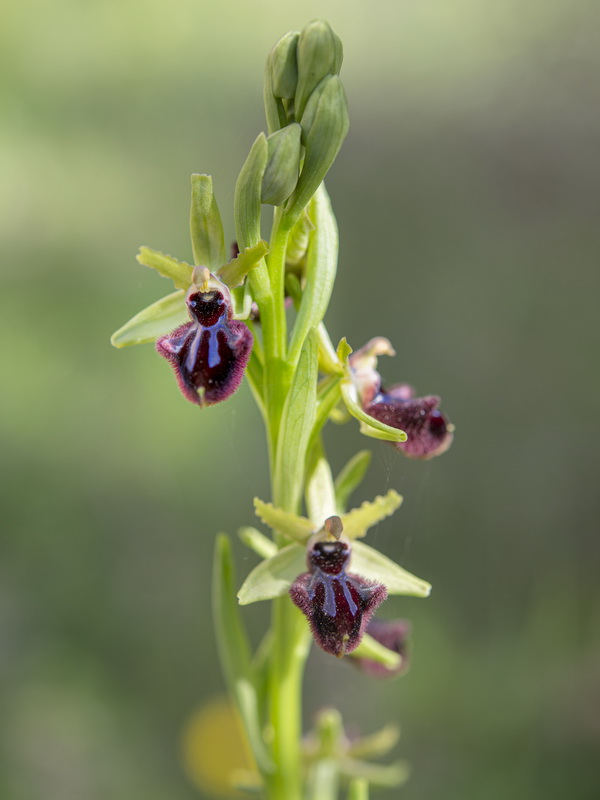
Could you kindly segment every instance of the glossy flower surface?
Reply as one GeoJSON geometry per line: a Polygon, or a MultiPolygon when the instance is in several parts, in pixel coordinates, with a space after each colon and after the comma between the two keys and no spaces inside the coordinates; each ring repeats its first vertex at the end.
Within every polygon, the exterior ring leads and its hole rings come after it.
{"type": "Polygon", "coordinates": [[[180,326],[171,333],[159,338],[156,343],[157,352],[171,363],[181,390],[186,399],[199,405],[211,405],[226,399],[238,389],[252,349],[252,334],[244,323],[233,319],[231,302],[227,288],[212,277],[209,283],[197,290],[195,286],[187,295],[186,302],[191,321],[180,326]]]}
{"type": "Polygon", "coordinates": [[[367,581],[356,575],[345,573],[350,559],[351,547],[346,541],[319,541],[309,548],[307,558],[309,572],[304,573],[295,580],[290,589],[291,599],[307,618],[316,642],[324,651],[339,657],[351,652],[358,646],[368,622],[376,609],[387,597],[387,589],[382,585],[367,581]]]}

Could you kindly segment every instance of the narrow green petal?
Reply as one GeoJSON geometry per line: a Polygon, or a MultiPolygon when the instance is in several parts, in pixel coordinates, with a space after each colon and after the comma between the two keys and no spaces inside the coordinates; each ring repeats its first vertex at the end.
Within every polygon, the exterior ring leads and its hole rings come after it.
{"type": "Polygon", "coordinates": [[[141,265],[154,269],[164,277],[172,280],[175,287],[181,289],[188,290],[192,283],[193,267],[185,262],[181,262],[171,256],[145,246],[142,246],[136,258],[141,265]]]}
{"type": "Polygon", "coordinates": [[[255,497],[254,502],[255,512],[261,521],[278,533],[280,533],[295,542],[302,544],[306,542],[315,529],[311,521],[304,517],[302,517],[275,507],[270,503],[266,503],[255,497]]]}
{"type": "Polygon", "coordinates": [[[346,509],[349,497],[363,480],[371,461],[372,455],[371,451],[366,450],[362,450],[350,459],[340,472],[335,480],[335,488],[338,513],[343,514],[346,509]]]}
{"type": "Polygon", "coordinates": [[[407,434],[402,430],[389,426],[370,416],[363,410],[357,401],[356,392],[355,388],[350,381],[344,381],[341,386],[342,397],[347,408],[350,414],[363,423],[365,427],[361,427],[362,434],[368,429],[368,435],[374,438],[384,438],[388,441],[397,442],[403,442],[407,440],[407,434]],[[385,437],[376,435],[379,433],[387,434],[385,437]]]}
{"type": "Polygon", "coordinates": [[[230,543],[226,534],[219,534],[216,543],[213,570],[213,614],[218,648],[228,683],[245,726],[252,751],[257,763],[263,772],[272,772],[273,766],[264,744],[258,710],[257,697],[251,665],[249,645],[235,600],[235,577],[230,543]]]}
{"type": "Polygon", "coordinates": [[[185,293],[182,289],[160,299],[137,314],[111,336],[111,344],[118,348],[134,345],[148,343],[154,341],[159,337],[168,333],[189,320],[189,316],[185,302],[185,293]]]}
{"type": "Polygon", "coordinates": [[[231,289],[236,288],[242,284],[248,272],[256,267],[260,262],[269,252],[269,247],[265,241],[261,240],[258,244],[248,248],[242,252],[236,257],[220,268],[217,273],[218,278],[231,289]]]}
{"type": "Polygon", "coordinates": [[[363,537],[367,530],[395,512],[401,504],[403,499],[395,490],[391,489],[383,496],[378,496],[371,502],[366,501],[360,506],[341,516],[345,534],[352,539],[363,537]]]}
{"type": "Polygon", "coordinates": [[[349,571],[365,578],[385,585],[390,595],[406,595],[420,597],[428,597],[432,588],[430,584],[408,572],[378,551],[356,540],[352,545],[352,553],[349,571]]]}
{"type": "Polygon", "coordinates": [[[238,600],[241,605],[246,605],[263,600],[269,600],[286,594],[291,584],[298,576],[306,571],[306,557],[304,548],[296,544],[291,544],[279,550],[273,557],[263,561],[254,568],[244,582],[238,594],[238,600]]]}

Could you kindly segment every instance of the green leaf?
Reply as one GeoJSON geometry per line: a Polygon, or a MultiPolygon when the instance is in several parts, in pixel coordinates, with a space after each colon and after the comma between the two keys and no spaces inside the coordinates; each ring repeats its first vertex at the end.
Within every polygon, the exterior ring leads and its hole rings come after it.
{"type": "Polygon", "coordinates": [[[264,523],[275,531],[300,544],[304,544],[315,530],[313,524],[308,519],[275,507],[270,503],[266,503],[256,497],[254,501],[255,513],[261,520],[264,523]]]}
{"type": "Polygon", "coordinates": [[[290,342],[289,359],[293,364],[297,360],[302,343],[311,328],[317,328],[322,321],[329,303],[336,275],[338,255],[338,229],[329,198],[323,184],[317,191],[309,209],[309,216],[315,228],[310,234],[305,269],[306,281],[290,342]]]}
{"type": "Polygon", "coordinates": [[[192,189],[191,194],[190,227],[194,260],[196,265],[205,266],[213,273],[227,260],[224,233],[220,214],[213,190],[212,176],[192,173],[191,180],[192,189]]]}
{"type": "Polygon", "coordinates": [[[241,716],[247,733],[247,737],[257,763],[263,772],[273,772],[274,766],[264,744],[258,710],[257,699],[250,657],[250,648],[243,628],[235,598],[235,577],[230,543],[226,534],[219,534],[216,543],[213,570],[213,613],[218,649],[228,684],[241,716]]]}
{"type": "Polygon", "coordinates": [[[264,559],[269,558],[277,553],[277,547],[275,543],[255,528],[250,526],[246,526],[238,529],[238,536],[243,543],[264,559]]]}
{"type": "Polygon", "coordinates": [[[387,648],[375,639],[367,634],[364,634],[359,646],[349,654],[349,657],[364,658],[377,662],[392,670],[400,666],[402,658],[399,654],[387,648]]]}
{"type": "Polygon", "coordinates": [[[111,338],[112,345],[118,348],[151,342],[168,333],[189,320],[189,316],[185,302],[185,293],[182,289],[160,299],[137,314],[114,333],[111,338]]]}
{"type": "Polygon", "coordinates": [[[301,574],[307,571],[305,549],[297,544],[290,544],[280,550],[273,556],[257,565],[250,573],[244,582],[238,594],[238,600],[241,605],[246,605],[263,600],[269,600],[287,594],[291,583],[301,574]]]}
{"type": "Polygon", "coordinates": [[[369,800],[368,780],[362,778],[355,778],[350,781],[347,796],[347,800],[369,800]]]}
{"type": "Polygon", "coordinates": [[[311,330],[306,337],[283,409],[275,459],[275,475],[279,476],[273,492],[276,503],[282,507],[293,509],[299,509],[302,492],[305,457],[316,414],[316,386],[318,374],[318,343],[315,331],[311,330]]]}
{"type": "Polygon", "coordinates": [[[338,513],[343,514],[346,509],[348,501],[350,496],[362,481],[370,464],[372,456],[372,451],[362,450],[350,459],[340,472],[335,480],[335,488],[338,513]]]}
{"type": "Polygon", "coordinates": [[[172,280],[175,287],[181,289],[188,290],[192,283],[193,267],[185,262],[181,262],[173,257],[143,245],[135,259],[142,265],[149,267],[155,270],[164,277],[172,280]]]}
{"type": "Polygon", "coordinates": [[[233,259],[218,270],[217,277],[231,289],[236,288],[242,284],[247,274],[258,265],[263,258],[269,253],[269,247],[265,241],[261,240],[259,243],[241,252],[233,259]]]}
{"type": "Polygon", "coordinates": [[[356,540],[352,545],[352,553],[349,571],[365,578],[385,585],[389,595],[406,595],[420,597],[428,597],[432,588],[430,584],[408,572],[378,551],[356,540]]]}
{"type": "Polygon", "coordinates": [[[383,496],[378,496],[371,502],[365,501],[360,506],[341,516],[345,534],[351,539],[361,538],[366,534],[367,530],[395,512],[401,504],[403,499],[395,490],[391,489],[383,496]]]}
{"type": "Polygon", "coordinates": [[[350,414],[362,423],[361,430],[363,434],[367,431],[369,436],[373,438],[385,438],[385,440],[395,442],[403,442],[407,440],[407,434],[402,430],[389,426],[370,416],[364,411],[357,401],[357,397],[356,390],[351,381],[347,380],[342,382],[341,387],[342,398],[350,414]],[[380,436],[381,433],[386,434],[386,436],[380,436]]]}

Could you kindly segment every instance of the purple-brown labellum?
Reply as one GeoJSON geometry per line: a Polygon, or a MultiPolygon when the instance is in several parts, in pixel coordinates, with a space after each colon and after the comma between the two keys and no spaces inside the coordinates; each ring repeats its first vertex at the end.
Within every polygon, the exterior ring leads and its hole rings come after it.
{"type": "Polygon", "coordinates": [[[408,441],[395,443],[396,447],[404,452],[408,457],[416,459],[428,459],[447,451],[453,439],[453,428],[439,409],[440,398],[436,396],[428,396],[421,398],[414,397],[414,390],[406,384],[392,386],[389,390],[382,389],[376,394],[372,401],[364,407],[365,412],[376,419],[392,427],[398,428],[406,432],[408,441]]]}
{"type": "Polygon", "coordinates": [[[381,678],[397,676],[405,672],[408,667],[408,653],[407,640],[411,630],[411,624],[406,620],[398,620],[388,621],[372,619],[367,626],[366,633],[386,648],[400,655],[401,661],[397,667],[391,668],[369,658],[355,657],[350,660],[359,670],[372,677],[381,678]]]}
{"type": "Polygon", "coordinates": [[[308,551],[307,562],[310,571],[299,576],[290,587],[290,595],[293,602],[307,617],[316,642],[324,651],[339,657],[354,650],[359,644],[368,622],[376,609],[388,597],[385,586],[363,580],[357,575],[347,574],[345,570],[351,555],[350,545],[343,541],[319,541],[308,551]]]}
{"type": "Polygon", "coordinates": [[[226,399],[238,389],[249,358],[253,341],[252,335],[245,324],[232,318],[231,303],[220,290],[209,290],[189,293],[186,302],[191,321],[182,325],[171,333],[158,339],[156,346],[157,352],[172,364],[181,392],[189,401],[199,405],[211,405],[226,399]]]}

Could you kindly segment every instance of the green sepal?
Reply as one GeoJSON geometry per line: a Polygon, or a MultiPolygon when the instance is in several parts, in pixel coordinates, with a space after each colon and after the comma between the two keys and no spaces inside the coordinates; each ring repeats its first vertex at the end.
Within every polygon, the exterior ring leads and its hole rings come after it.
{"type": "Polygon", "coordinates": [[[326,519],[337,514],[337,510],[331,469],[328,461],[324,454],[320,437],[315,439],[309,450],[309,454],[307,459],[306,472],[305,501],[309,516],[313,523],[316,530],[320,529],[326,519]]]}
{"type": "Polygon", "coordinates": [[[282,205],[289,198],[297,184],[300,167],[301,145],[301,134],[302,130],[299,124],[293,123],[271,134],[267,137],[268,151],[268,158],[261,185],[261,203],[277,206],[282,205]]]}
{"type": "Polygon", "coordinates": [[[322,321],[329,303],[336,275],[338,255],[338,229],[329,198],[324,186],[320,185],[309,207],[309,216],[314,226],[309,238],[305,270],[306,280],[291,338],[289,350],[289,359],[293,363],[298,356],[301,345],[310,329],[317,328],[322,321]]]}
{"type": "Polygon", "coordinates": [[[345,535],[352,539],[365,537],[367,530],[395,512],[401,504],[403,499],[395,490],[391,489],[383,496],[378,496],[372,501],[365,501],[358,507],[341,516],[345,535]]]}
{"type": "Polygon", "coordinates": [[[355,778],[350,781],[347,795],[346,796],[346,800],[369,800],[369,788],[368,781],[363,778],[355,778]]]}
{"type": "Polygon", "coordinates": [[[212,599],[214,623],[218,648],[228,685],[243,721],[254,757],[262,772],[273,772],[274,766],[264,744],[258,710],[258,705],[249,645],[235,600],[235,576],[230,542],[226,534],[219,534],[216,541],[213,569],[213,592],[212,599]]]}
{"type": "Polygon", "coordinates": [[[217,272],[217,277],[231,289],[241,286],[247,274],[258,265],[263,258],[269,253],[269,248],[267,243],[262,239],[258,244],[247,248],[233,259],[223,266],[217,272]]]}
{"type": "Polygon", "coordinates": [[[288,212],[292,220],[296,219],[314,194],[333,163],[347,134],[349,125],[347,103],[342,83],[337,75],[329,78],[320,95],[309,132],[306,138],[306,146],[305,158],[298,183],[289,201],[288,212]]]}
{"type": "Polygon", "coordinates": [[[362,481],[369,467],[372,457],[371,451],[365,450],[361,450],[350,459],[342,469],[335,480],[335,489],[337,506],[339,515],[345,512],[349,498],[362,481]]]}
{"type": "Polygon", "coordinates": [[[310,96],[322,79],[333,71],[338,59],[339,48],[334,38],[334,34],[328,23],[322,20],[314,20],[306,25],[301,32],[297,44],[296,55],[298,74],[294,105],[296,117],[299,119],[302,115],[306,104],[310,96]]]}
{"type": "Polygon", "coordinates": [[[238,530],[238,535],[241,541],[263,559],[269,558],[276,554],[277,548],[275,543],[255,528],[250,526],[244,526],[238,530]]]}
{"type": "Polygon", "coordinates": [[[271,73],[271,87],[273,95],[278,98],[293,99],[295,96],[298,78],[297,55],[297,46],[300,35],[299,31],[289,31],[273,47],[268,57],[271,73]]]}
{"type": "Polygon", "coordinates": [[[212,177],[204,174],[191,174],[191,196],[190,227],[194,264],[207,267],[213,274],[227,259],[224,232],[220,214],[213,189],[212,177]]]}
{"type": "Polygon", "coordinates": [[[270,503],[266,503],[255,497],[254,502],[255,512],[261,521],[276,532],[281,534],[295,542],[304,544],[315,530],[314,525],[308,519],[275,507],[270,503]]]}
{"type": "Polygon", "coordinates": [[[385,756],[393,749],[400,739],[400,729],[398,725],[394,723],[389,723],[375,733],[353,741],[348,747],[347,754],[352,758],[377,758],[385,756]]]}
{"type": "Polygon", "coordinates": [[[291,544],[282,548],[273,556],[259,563],[250,573],[244,582],[237,595],[240,605],[246,605],[264,600],[269,600],[287,594],[289,588],[294,580],[307,569],[305,548],[297,544],[291,544]]]}
{"type": "Polygon", "coordinates": [[[142,246],[135,259],[142,265],[154,269],[161,275],[173,281],[174,286],[179,289],[183,289],[187,290],[191,286],[193,277],[193,267],[185,262],[182,262],[169,255],[145,246],[142,246]]]}
{"type": "Polygon", "coordinates": [[[393,670],[399,667],[402,661],[402,657],[397,653],[385,647],[375,639],[367,634],[364,634],[360,643],[356,649],[349,654],[350,657],[365,658],[381,664],[387,668],[393,670]]]}
{"type": "Polygon", "coordinates": [[[372,785],[384,788],[393,788],[405,783],[409,776],[410,772],[410,768],[407,762],[399,761],[389,765],[383,765],[350,758],[344,758],[340,764],[340,770],[341,774],[348,778],[360,778],[372,785]]]}
{"type": "Polygon", "coordinates": [[[179,290],[164,297],[142,310],[127,322],[113,334],[110,341],[112,345],[118,348],[152,342],[158,338],[168,333],[189,320],[189,316],[185,302],[185,291],[179,290]]]}
{"type": "Polygon", "coordinates": [[[261,199],[261,185],[268,158],[268,146],[266,136],[261,132],[256,139],[240,172],[236,184],[234,198],[234,212],[237,240],[240,251],[257,244],[261,240],[260,229],[261,199]]]}
{"type": "Polygon", "coordinates": [[[352,552],[349,572],[357,574],[367,579],[383,584],[387,589],[389,595],[404,595],[420,597],[428,597],[431,590],[431,585],[425,581],[411,574],[380,552],[361,542],[355,541],[352,545],[352,552]]]}
{"type": "Polygon", "coordinates": [[[275,474],[279,478],[274,488],[274,497],[279,506],[292,509],[298,509],[301,500],[304,471],[304,463],[316,413],[316,388],[318,373],[318,345],[316,333],[312,328],[305,339],[281,417],[280,430],[275,458],[275,474]]]}
{"type": "Polygon", "coordinates": [[[402,430],[389,426],[370,416],[362,409],[357,400],[356,390],[350,380],[342,381],[341,388],[342,398],[346,407],[350,414],[361,422],[361,433],[372,438],[384,439],[393,442],[403,442],[407,440],[407,434],[402,430]]]}

